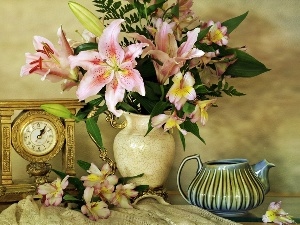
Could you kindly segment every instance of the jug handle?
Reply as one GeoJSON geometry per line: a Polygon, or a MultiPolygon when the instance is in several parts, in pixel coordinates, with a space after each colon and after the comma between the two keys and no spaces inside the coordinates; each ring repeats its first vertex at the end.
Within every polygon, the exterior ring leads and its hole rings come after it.
{"type": "Polygon", "coordinates": [[[184,158],[179,167],[177,174],[177,186],[180,193],[185,200],[189,203],[190,203],[190,202],[186,194],[183,192],[180,181],[181,174],[183,167],[187,161],[191,160],[192,159],[196,159],[198,163],[198,168],[196,174],[199,173],[202,167],[202,164],[199,153],[194,155],[189,156],[185,158],[184,158]]]}

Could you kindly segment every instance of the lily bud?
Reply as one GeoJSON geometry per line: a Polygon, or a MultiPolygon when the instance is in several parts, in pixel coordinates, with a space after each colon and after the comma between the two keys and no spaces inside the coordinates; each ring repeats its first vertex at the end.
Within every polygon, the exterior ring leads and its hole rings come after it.
{"type": "Polygon", "coordinates": [[[47,112],[55,116],[67,119],[70,118],[74,118],[74,117],[70,111],[64,106],[60,104],[52,104],[48,103],[50,104],[45,104],[41,105],[41,108],[47,112]]]}
{"type": "Polygon", "coordinates": [[[104,28],[104,25],[97,16],[96,16],[86,8],[83,6],[75,2],[70,1],[68,4],[73,13],[77,18],[79,21],[85,28],[96,36],[98,37],[101,36],[102,33],[104,28]]]}

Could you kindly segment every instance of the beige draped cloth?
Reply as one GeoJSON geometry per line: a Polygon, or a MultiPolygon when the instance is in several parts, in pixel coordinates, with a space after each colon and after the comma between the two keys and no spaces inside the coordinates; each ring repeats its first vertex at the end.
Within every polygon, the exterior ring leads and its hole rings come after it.
{"type": "Polygon", "coordinates": [[[104,219],[97,221],[91,221],[80,212],[67,208],[55,206],[46,207],[40,204],[40,201],[33,200],[32,196],[28,196],[27,198],[11,205],[0,214],[0,225],[37,225],[41,224],[46,225],[72,225],[76,224],[95,225],[99,224],[104,225],[175,225],[190,225],[194,224],[209,225],[236,225],[236,223],[217,216],[203,209],[190,205],[163,205],[156,202],[144,201],[135,205],[133,209],[127,209],[117,208],[112,210],[111,215],[108,219],[104,219]]]}

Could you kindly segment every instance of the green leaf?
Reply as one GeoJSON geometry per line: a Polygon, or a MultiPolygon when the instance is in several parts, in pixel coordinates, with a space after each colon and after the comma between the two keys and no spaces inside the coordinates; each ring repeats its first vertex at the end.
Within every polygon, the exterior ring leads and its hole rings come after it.
{"type": "Polygon", "coordinates": [[[209,31],[209,29],[212,27],[208,27],[200,31],[198,35],[197,40],[198,41],[202,40],[207,34],[209,31]]]}
{"type": "Polygon", "coordinates": [[[184,150],[185,152],[186,145],[185,141],[185,137],[180,131],[179,133],[180,139],[184,150]]]}
{"type": "Polygon", "coordinates": [[[151,112],[149,121],[148,125],[148,129],[145,135],[145,136],[154,128],[151,125],[151,121],[152,117],[153,117],[159,114],[161,114],[171,105],[168,102],[160,101],[158,102],[157,102],[153,108],[152,112],[151,112]]]}
{"type": "Polygon", "coordinates": [[[121,6],[122,2],[120,0],[119,2],[114,2],[113,7],[113,8],[117,9],[121,6]]]}
{"type": "Polygon", "coordinates": [[[65,194],[67,195],[64,195],[63,199],[66,201],[78,202],[82,202],[82,200],[78,199],[73,196],[69,194],[65,194]]]}
{"type": "Polygon", "coordinates": [[[55,116],[60,117],[65,119],[69,119],[70,118],[75,119],[75,116],[71,113],[69,109],[64,106],[60,104],[44,104],[40,106],[40,107],[47,112],[55,116]]]}
{"type": "MultiPolygon", "coordinates": [[[[73,185],[77,190],[78,192],[78,196],[82,197],[85,187],[84,188],[83,183],[79,178],[75,177],[69,177],[68,179],[69,183],[73,185]]],[[[53,169],[51,170],[56,173],[61,179],[64,179],[67,174],[57,170],[53,169]]]]}
{"type": "Polygon", "coordinates": [[[121,109],[122,109],[127,112],[138,113],[138,111],[133,107],[127,103],[125,102],[121,102],[117,104],[117,107],[121,109]]]}
{"type": "Polygon", "coordinates": [[[149,185],[139,185],[137,186],[136,186],[134,190],[138,191],[139,193],[143,193],[145,191],[149,189],[149,185]]]}
{"type": "Polygon", "coordinates": [[[190,122],[192,121],[186,120],[183,124],[183,128],[187,131],[193,134],[198,138],[205,144],[205,143],[204,139],[200,136],[199,129],[198,125],[195,123],[190,122]]]}
{"type": "Polygon", "coordinates": [[[222,23],[222,26],[226,26],[227,28],[227,34],[230,34],[234,29],[238,27],[241,22],[245,19],[248,14],[248,10],[247,12],[241,15],[230,19],[222,23]]]}
{"type": "Polygon", "coordinates": [[[91,163],[80,160],[78,160],[77,163],[82,169],[86,171],[90,169],[91,163]]]}
{"type": "MultiPolygon", "coordinates": [[[[104,101],[104,99],[101,95],[99,98],[94,99],[90,101],[82,108],[77,112],[76,117],[81,120],[82,120],[86,119],[90,112],[95,109],[96,106],[98,108],[100,104],[104,101]]],[[[102,105],[103,109],[98,109],[96,113],[95,114],[99,115],[102,110],[103,112],[107,110],[107,106],[106,105],[102,105]]]]}
{"type": "Polygon", "coordinates": [[[237,49],[229,49],[225,52],[229,55],[231,54],[235,54],[237,58],[237,61],[229,66],[226,70],[225,73],[234,77],[253,77],[265,72],[269,71],[271,69],[266,68],[266,66],[262,63],[257,60],[253,57],[245,52],[237,49]]]}
{"type": "Polygon", "coordinates": [[[93,50],[97,50],[98,46],[98,43],[84,43],[78,46],[74,49],[74,53],[75,55],[80,54],[78,53],[82,51],[93,50]]]}
{"type": "Polygon", "coordinates": [[[139,2],[138,0],[134,0],[133,3],[132,3],[137,10],[138,11],[138,15],[142,17],[142,18],[146,18],[147,17],[146,13],[146,9],[145,7],[146,5],[139,2]]]}
{"type": "Polygon", "coordinates": [[[81,198],[83,195],[85,188],[82,181],[79,178],[75,177],[69,177],[68,182],[69,180],[69,183],[73,185],[76,189],[78,192],[78,198],[81,198]]]}
{"type": "Polygon", "coordinates": [[[67,174],[57,170],[53,169],[51,170],[56,173],[61,179],[64,179],[67,175],[67,174]]]}
{"type": "Polygon", "coordinates": [[[155,102],[151,101],[147,98],[143,96],[142,96],[135,92],[132,92],[131,94],[141,105],[149,114],[155,105],[155,102]]]}
{"type": "Polygon", "coordinates": [[[196,42],[195,45],[197,48],[205,52],[215,52],[215,50],[213,46],[212,45],[208,45],[204,43],[196,42]]]}
{"type": "Polygon", "coordinates": [[[127,183],[128,183],[129,180],[136,178],[142,177],[144,174],[143,173],[135,176],[129,177],[120,177],[118,181],[119,184],[123,184],[123,185],[127,183]]]}
{"type": "Polygon", "coordinates": [[[184,108],[182,108],[184,113],[191,114],[195,109],[195,105],[191,104],[187,102],[186,102],[183,107],[184,108]]]}
{"type": "Polygon", "coordinates": [[[86,121],[86,127],[87,131],[91,136],[92,138],[99,148],[104,149],[101,133],[96,121],[94,118],[88,118],[86,121]]]}
{"type": "Polygon", "coordinates": [[[156,100],[155,101],[159,100],[162,94],[160,84],[158,83],[147,81],[145,81],[144,84],[145,84],[146,96],[148,98],[152,100],[156,100]]]}
{"type": "Polygon", "coordinates": [[[178,3],[172,7],[171,10],[171,14],[175,16],[177,18],[179,18],[179,4],[178,3]]]}
{"type": "MultiPolygon", "coordinates": [[[[155,3],[156,4],[150,5],[147,9],[147,14],[149,15],[153,13],[153,12],[159,8],[162,8],[164,3],[168,1],[166,0],[156,0],[155,3]]],[[[178,9],[178,15],[179,13],[179,7],[177,7],[178,9]]],[[[172,7],[174,8],[176,8],[176,6],[172,7]]],[[[173,14],[173,9],[172,8],[172,12],[173,14]]],[[[173,15],[175,15],[174,13],[173,15]]],[[[175,9],[174,10],[176,11],[175,9]]]]}

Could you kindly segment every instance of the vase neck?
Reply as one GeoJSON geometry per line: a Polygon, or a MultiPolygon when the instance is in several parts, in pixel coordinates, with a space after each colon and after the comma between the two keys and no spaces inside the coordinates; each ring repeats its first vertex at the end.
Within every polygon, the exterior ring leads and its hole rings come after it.
{"type": "Polygon", "coordinates": [[[126,113],[128,112],[124,113],[123,114],[126,119],[127,123],[126,128],[129,129],[133,129],[140,130],[146,132],[148,129],[148,125],[150,117],[150,115],[143,115],[131,113],[126,113]]]}

